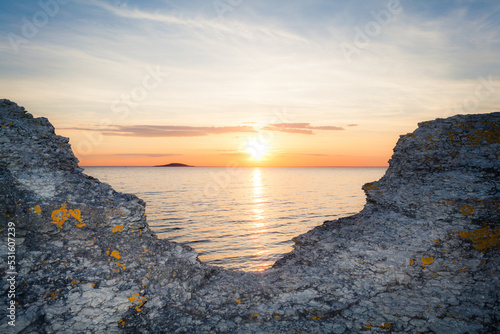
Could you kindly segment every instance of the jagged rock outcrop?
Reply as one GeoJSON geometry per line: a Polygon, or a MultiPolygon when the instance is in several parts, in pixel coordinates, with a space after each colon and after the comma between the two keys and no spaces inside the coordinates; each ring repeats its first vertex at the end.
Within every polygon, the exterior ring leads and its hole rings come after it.
{"type": "MultiPolygon", "coordinates": [[[[190,298],[190,293],[216,272],[216,268],[209,268],[197,259],[197,254],[189,247],[157,239],[147,226],[144,202],[133,195],[117,193],[110,186],[82,173],[68,143],[68,139],[55,135],[54,129],[46,118],[34,118],[9,100],[0,100],[0,228],[2,232],[1,263],[2,277],[11,276],[5,273],[11,272],[7,266],[7,237],[9,222],[14,223],[15,238],[16,281],[15,298],[11,299],[5,292],[1,299],[2,308],[0,332],[62,332],[66,333],[99,332],[117,332],[129,313],[140,314],[145,303],[158,311],[170,303],[181,303],[190,298]],[[17,302],[15,327],[8,326],[5,306],[11,300],[17,302]]],[[[8,291],[10,286],[4,278],[2,292],[8,291]]]]}
{"type": "Polygon", "coordinates": [[[499,187],[500,113],[458,116],[421,123],[415,133],[400,137],[388,170],[382,180],[364,185],[368,203],[358,215],[330,221],[295,239],[295,249],[264,273],[251,273],[227,271],[202,264],[189,247],[158,239],[147,225],[143,202],[134,196],[115,192],[107,185],[82,173],[66,139],[55,135],[54,129],[46,119],[33,117],[9,100],[0,100],[0,226],[2,237],[0,269],[3,277],[0,305],[10,305],[7,233],[11,221],[16,227],[16,328],[7,324],[6,307],[2,307],[0,332],[47,333],[117,332],[142,333],[300,333],[396,332],[479,333],[500,331],[500,275],[499,268],[500,202],[499,187]]]}

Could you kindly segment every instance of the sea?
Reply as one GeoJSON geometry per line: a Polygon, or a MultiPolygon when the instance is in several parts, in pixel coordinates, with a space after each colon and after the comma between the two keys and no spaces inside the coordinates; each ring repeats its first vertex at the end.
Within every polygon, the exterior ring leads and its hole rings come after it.
{"type": "Polygon", "coordinates": [[[111,185],[117,191],[135,194],[147,203],[146,210],[148,223],[160,238],[188,245],[195,249],[203,262],[232,270],[261,271],[273,265],[275,261],[292,250],[293,243],[292,238],[304,233],[328,220],[333,220],[359,212],[366,202],[364,193],[361,188],[363,184],[378,180],[387,171],[385,167],[103,167],[84,167],[84,173],[111,185]]]}

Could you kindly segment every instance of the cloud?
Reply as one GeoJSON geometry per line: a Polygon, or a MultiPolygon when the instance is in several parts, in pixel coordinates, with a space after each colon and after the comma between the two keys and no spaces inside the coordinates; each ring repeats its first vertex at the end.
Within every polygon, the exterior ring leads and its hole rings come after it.
{"type": "Polygon", "coordinates": [[[98,7],[116,16],[131,20],[138,20],[143,21],[156,22],[183,29],[184,31],[203,32],[203,36],[207,33],[221,37],[233,36],[233,37],[256,40],[262,38],[283,39],[298,42],[307,42],[307,39],[286,29],[280,29],[275,26],[271,27],[267,27],[260,24],[248,24],[241,21],[231,21],[231,24],[225,23],[217,14],[215,7],[209,16],[191,13],[190,16],[175,14],[175,12],[167,14],[158,10],[153,12],[135,7],[129,6],[125,3],[117,5],[112,5],[104,1],[96,0],[86,1],[81,3],[98,7]]]}
{"type": "Polygon", "coordinates": [[[270,126],[265,126],[267,127],[262,128],[262,130],[271,131],[275,131],[288,133],[303,134],[310,135],[314,135],[315,133],[311,130],[298,129],[288,128],[278,128],[270,126]]]}
{"type": "Polygon", "coordinates": [[[200,23],[198,21],[191,19],[182,19],[178,17],[172,15],[168,15],[162,14],[157,12],[153,13],[139,10],[138,8],[131,8],[124,4],[121,6],[114,6],[102,1],[92,0],[94,1],[88,1],[88,4],[97,6],[117,16],[132,19],[138,19],[155,21],[169,24],[186,25],[191,25],[201,27],[200,23]]]}
{"type": "Polygon", "coordinates": [[[347,126],[350,127],[354,127],[359,125],[357,124],[348,124],[347,126]]]}
{"type": "Polygon", "coordinates": [[[180,156],[184,154],[149,154],[131,153],[129,154],[112,154],[110,155],[117,156],[125,156],[142,157],[159,157],[176,156],[180,156]]]}
{"type": "Polygon", "coordinates": [[[72,128],[64,128],[64,130],[77,130],[101,132],[103,135],[112,136],[139,137],[196,137],[221,134],[236,133],[254,133],[256,132],[253,127],[247,126],[225,126],[219,127],[215,126],[205,127],[183,126],[175,126],[167,125],[163,126],[151,125],[143,125],[121,126],[122,125],[103,128],[80,128],[76,127],[72,128]]]}
{"type": "Polygon", "coordinates": [[[333,126],[311,126],[310,123],[280,123],[276,124],[271,124],[261,129],[263,130],[270,131],[274,131],[300,134],[313,135],[316,133],[312,130],[338,131],[345,130],[344,128],[333,126]]]}

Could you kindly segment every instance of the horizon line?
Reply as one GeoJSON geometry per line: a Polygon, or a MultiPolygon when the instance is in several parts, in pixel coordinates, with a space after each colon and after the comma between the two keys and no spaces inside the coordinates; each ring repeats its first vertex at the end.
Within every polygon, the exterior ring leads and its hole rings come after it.
{"type": "MultiPolygon", "coordinates": [[[[185,167],[195,167],[208,168],[212,167],[221,168],[383,168],[390,167],[388,166],[197,166],[191,165],[185,167]]],[[[78,166],[82,168],[87,167],[146,167],[144,168],[151,167],[157,167],[161,168],[165,166],[131,166],[127,165],[107,166],[102,166],[96,165],[90,166],[78,166]]],[[[184,168],[184,166],[172,166],[170,167],[164,167],[167,168],[184,168]]]]}

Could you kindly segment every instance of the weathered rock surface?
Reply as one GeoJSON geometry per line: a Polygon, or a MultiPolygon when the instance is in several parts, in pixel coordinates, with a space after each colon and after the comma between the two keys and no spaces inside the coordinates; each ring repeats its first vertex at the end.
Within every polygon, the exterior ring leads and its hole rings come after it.
{"type": "Polygon", "coordinates": [[[390,332],[483,333],[500,331],[500,240],[500,174],[500,113],[458,116],[421,123],[415,132],[401,137],[396,147],[387,172],[381,180],[365,185],[367,204],[359,214],[324,224],[295,239],[295,249],[264,273],[251,273],[227,271],[202,264],[190,247],[158,239],[147,225],[143,201],[132,195],[117,193],[107,185],[82,173],[66,139],[55,135],[54,129],[46,119],[33,117],[9,100],[0,100],[0,226],[2,238],[0,267],[2,283],[0,332],[33,333],[116,333],[314,333],[390,332]],[[6,312],[10,297],[7,237],[9,221],[16,225],[16,327],[9,326],[6,312]]]}

